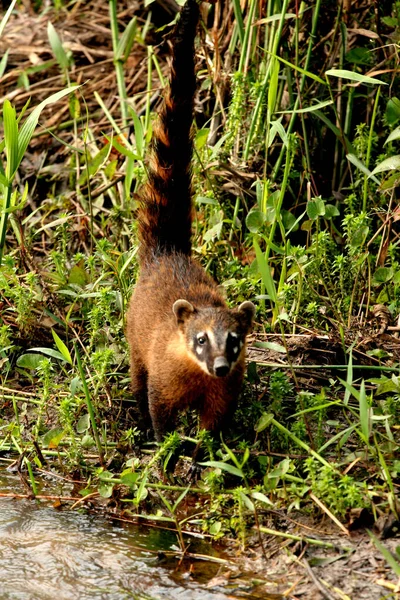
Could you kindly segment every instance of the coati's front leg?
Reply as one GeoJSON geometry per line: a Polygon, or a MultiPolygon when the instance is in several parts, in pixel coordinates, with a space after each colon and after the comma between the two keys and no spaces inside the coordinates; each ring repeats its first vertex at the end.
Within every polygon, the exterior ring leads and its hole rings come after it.
{"type": "Polygon", "coordinates": [[[151,422],[147,394],[147,381],[148,377],[146,368],[140,358],[138,353],[132,345],[131,352],[130,368],[131,384],[131,388],[137,402],[140,413],[143,419],[143,429],[147,429],[151,427],[151,422]]]}
{"type": "Polygon", "coordinates": [[[165,436],[169,433],[175,431],[176,426],[177,410],[156,388],[150,381],[148,387],[148,406],[151,418],[156,439],[158,442],[162,442],[165,436]]]}

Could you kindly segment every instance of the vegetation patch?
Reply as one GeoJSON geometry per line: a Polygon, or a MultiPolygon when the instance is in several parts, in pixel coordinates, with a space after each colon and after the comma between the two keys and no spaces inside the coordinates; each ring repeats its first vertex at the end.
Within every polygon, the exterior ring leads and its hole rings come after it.
{"type": "MultiPolygon", "coordinates": [[[[129,388],[128,355],[124,332],[126,308],[137,277],[136,192],[146,178],[145,157],[168,72],[166,33],[176,12],[148,1],[146,9],[112,1],[80,5],[57,3],[49,10],[38,1],[30,12],[12,2],[0,25],[1,166],[0,171],[0,451],[3,460],[15,463],[34,496],[37,472],[44,469],[75,479],[74,493],[82,505],[98,498],[136,521],[146,519],[175,529],[181,552],[187,548],[187,534],[197,532],[216,540],[230,536],[243,549],[256,543],[265,556],[270,536],[284,536],[293,515],[327,523],[343,534],[378,523],[383,538],[394,535],[399,512],[400,324],[400,273],[398,183],[400,179],[400,92],[397,78],[398,52],[393,40],[400,25],[398,3],[345,3],[231,2],[203,7],[203,22],[196,50],[199,90],[196,102],[194,178],[196,217],[193,254],[220,283],[232,307],[247,299],[257,304],[256,328],[250,343],[245,388],[229,434],[216,441],[198,428],[194,414],[182,415],[179,430],[158,446],[149,437],[129,388]],[[205,453],[199,480],[190,480],[190,454],[200,440],[205,453]]],[[[300,527],[286,536],[291,544],[316,540],[300,527]]],[[[393,569],[393,555],[385,557],[393,569]]]]}

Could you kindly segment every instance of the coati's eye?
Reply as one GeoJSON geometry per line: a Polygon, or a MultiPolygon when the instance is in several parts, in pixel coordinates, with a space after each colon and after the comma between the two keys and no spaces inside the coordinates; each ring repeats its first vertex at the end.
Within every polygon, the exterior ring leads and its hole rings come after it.
{"type": "Polygon", "coordinates": [[[197,341],[199,345],[203,345],[205,344],[207,340],[205,336],[201,336],[197,338],[197,341]]]}

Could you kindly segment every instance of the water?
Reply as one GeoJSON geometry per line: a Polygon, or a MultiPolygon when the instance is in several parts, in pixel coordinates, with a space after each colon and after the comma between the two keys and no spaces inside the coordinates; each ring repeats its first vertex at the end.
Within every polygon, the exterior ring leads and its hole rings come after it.
{"type": "MultiPolygon", "coordinates": [[[[230,589],[207,589],[206,584],[217,572],[220,565],[195,561],[194,566],[194,579],[189,573],[189,565],[178,568],[178,560],[169,558],[166,565],[161,564],[157,554],[159,550],[169,550],[176,541],[175,535],[171,532],[128,525],[115,525],[102,517],[81,511],[57,510],[49,504],[32,500],[0,498],[0,600],[116,600],[152,598],[166,600],[224,600],[235,597],[239,590],[230,584],[230,589]]],[[[22,493],[18,477],[0,470],[0,492],[22,493]]]]}

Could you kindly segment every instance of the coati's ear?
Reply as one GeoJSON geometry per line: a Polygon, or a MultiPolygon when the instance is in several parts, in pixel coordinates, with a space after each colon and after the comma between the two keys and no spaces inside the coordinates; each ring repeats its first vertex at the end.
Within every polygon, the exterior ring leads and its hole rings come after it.
{"type": "Polygon", "coordinates": [[[183,325],[188,318],[194,313],[195,309],[191,303],[184,299],[179,299],[174,302],[172,309],[176,317],[177,323],[179,325],[183,325]]]}
{"type": "Polygon", "coordinates": [[[242,321],[249,332],[252,328],[254,318],[256,311],[255,305],[249,301],[244,301],[238,308],[238,312],[242,319],[242,321]]]}

